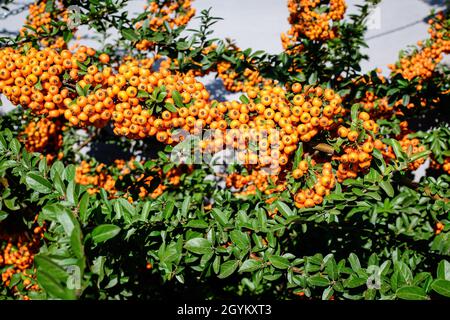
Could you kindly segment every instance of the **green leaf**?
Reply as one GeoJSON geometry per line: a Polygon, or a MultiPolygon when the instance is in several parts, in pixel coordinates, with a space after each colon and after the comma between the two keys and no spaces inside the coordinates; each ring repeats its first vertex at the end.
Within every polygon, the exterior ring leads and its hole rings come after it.
{"type": "Polygon", "coordinates": [[[345,279],[344,286],[347,288],[356,288],[367,284],[367,278],[360,278],[356,276],[351,275],[346,281],[345,279]]]}
{"type": "Polygon", "coordinates": [[[55,6],[54,0],[50,0],[45,3],[45,12],[50,12],[54,11],[54,4],[55,6]]]}
{"type": "Polygon", "coordinates": [[[361,265],[359,259],[356,254],[352,253],[350,253],[349,257],[348,261],[349,260],[351,267],[353,271],[357,272],[361,269],[361,265]]]}
{"type": "Polygon", "coordinates": [[[218,274],[220,270],[220,266],[221,258],[218,254],[215,258],[212,267],[213,265],[213,270],[215,274],[218,274]]]}
{"type": "Polygon", "coordinates": [[[406,106],[409,104],[410,100],[410,96],[406,94],[405,95],[404,94],[402,98],[403,102],[403,105],[406,106]]]}
{"type": "Polygon", "coordinates": [[[174,199],[170,199],[165,205],[164,212],[163,210],[163,215],[164,219],[169,219],[172,214],[174,210],[175,204],[173,200],[174,199]]]}
{"type": "Polygon", "coordinates": [[[230,232],[230,237],[233,243],[238,246],[241,250],[249,249],[250,245],[250,241],[248,235],[238,230],[234,230],[230,232]]]}
{"type": "Polygon", "coordinates": [[[43,90],[43,89],[40,79],[39,80],[34,86],[37,90],[43,90]]]}
{"type": "Polygon", "coordinates": [[[367,192],[365,193],[364,194],[364,195],[378,201],[381,201],[382,198],[381,197],[378,193],[374,192],[367,192]]]}
{"type": "Polygon", "coordinates": [[[3,172],[8,169],[14,167],[18,164],[17,161],[11,160],[5,160],[0,163],[0,172],[3,172]]]}
{"type": "Polygon", "coordinates": [[[308,283],[313,286],[324,287],[329,286],[330,282],[328,279],[322,276],[318,275],[308,278],[307,281],[308,283]]]}
{"type": "Polygon", "coordinates": [[[420,152],[412,155],[408,160],[410,163],[414,162],[422,158],[424,158],[428,156],[431,152],[432,151],[427,150],[426,151],[420,152]]]}
{"type": "Polygon", "coordinates": [[[389,90],[386,95],[389,96],[391,96],[400,91],[400,89],[398,88],[393,88],[389,90]]]}
{"type": "Polygon", "coordinates": [[[16,211],[16,210],[20,209],[20,206],[15,203],[17,197],[15,197],[11,199],[4,199],[4,203],[7,208],[12,211],[16,211]]]}
{"type": "Polygon", "coordinates": [[[244,104],[249,104],[250,102],[250,101],[247,96],[243,95],[242,94],[239,98],[240,101],[244,104]]]}
{"type": "MultiPolygon", "coordinates": [[[[180,108],[184,107],[183,99],[179,92],[177,90],[173,90],[172,93],[172,97],[177,107],[178,106],[180,108]]],[[[176,110],[176,108],[174,112],[178,111],[176,110]]]]}
{"type": "Polygon", "coordinates": [[[288,205],[278,200],[275,203],[275,204],[278,209],[283,215],[283,216],[288,217],[296,215],[294,213],[288,205]]]}
{"type": "Polygon", "coordinates": [[[188,42],[184,41],[180,41],[176,43],[176,46],[177,50],[182,51],[184,51],[190,48],[190,46],[188,42]]]}
{"type": "Polygon", "coordinates": [[[394,190],[391,184],[388,180],[384,180],[380,182],[381,189],[382,188],[390,198],[394,196],[394,190]]]}
{"type": "Polygon", "coordinates": [[[8,213],[4,211],[1,211],[0,209],[0,222],[4,220],[8,217],[8,213]]]}
{"type": "Polygon", "coordinates": [[[374,157],[375,158],[381,160],[383,160],[383,156],[381,152],[378,149],[374,149],[372,153],[372,154],[374,157]]]}
{"type": "Polygon", "coordinates": [[[121,229],[121,228],[115,225],[111,224],[104,224],[97,226],[91,233],[93,241],[97,244],[103,242],[104,242],[116,236],[120,233],[121,229]]]}
{"type": "Polygon", "coordinates": [[[65,195],[66,191],[66,189],[65,185],[62,180],[60,174],[57,172],[56,171],[53,178],[54,186],[56,190],[61,196],[65,195]]]}
{"type": "Polygon", "coordinates": [[[64,282],[67,280],[68,276],[67,272],[60,266],[53,261],[53,260],[46,256],[42,254],[37,254],[39,255],[36,255],[34,260],[38,269],[40,269],[44,270],[49,273],[59,282],[64,282]]]}
{"type": "Polygon", "coordinates": [[[40,193],[45,193],[43,194],[51,193],[52,191],[52,185],[48,180],[37,174],[33,173],[28,173],[25,180],[26,180],[27,185],[32,189],[40,193]]]}
{"type": "Polygon", "coordinates": [[[300,142],[297,149],[295,153],[293,165],[293,168],[298,168],[299,164],[302,159],[303,155],[303,144],[304,143],[300,142]]]}
{"type": "Polygon", "coordinates": [[[114,209],[118,217],[125,219],[125,221],[130,222],[131,222],[132,217],[136,214],[136,208],[132,205],[125,199],[123,198],[119,198],[114,204],[114,209]]]}
{"type": "Polygon", "coordinates": [[[305,77],[304,73],[301,72],[296,75],[298,76],[293,77],[293,81],[294,80],[298,82],[302,82],[302,83],[306,81],[306,75],[305,77]]]}
{"type": "Polygon", "coordinates": [[[232,274],[233,274],[236,269],[237,269],[239,262],[238,260],[231,260],[224,263],[223,263],[220,269],[220,274],[219,272],[218,278],[222,279],[226,278],[232,274]]]}
{"type": "Polygon", "coordinates": [[[339,274],[336,262],[333,256],[326,262],[326,264],[325,268],[328,275],[332,280],[337,280],[339,274]]]}
{"type": "Polygon", "coordinates": [[[394,152],[397,158],[397,159],[401,160],[405,160],[405,153],[404,153],[402,148],[400,144],[397,140],[393,139],[388,139],[388,143],[392,146],[394,152]]]}
{"type": "Polygon", "coordinates": [[[358,118],[358,113],[360,105],[358,104],[354,104],[353,106],[352,104],[351,111],[351,117],[352,121],[356,121],[358,118]]]}
{"type": "Polygon", "coordinates": [[[19,141],[16,138],[12,139],[12,140],[10,144],[10,148],[13,153],[13,154],[18,155],[21,149],[21,146],[19,141]]]}
{"type": "Polygon", "coordinates": [[[431,285],[431,288],[436,292],[446,297],[450,297],[450,281],[441,279],[435,279],[431,285]]]}
{"type": "Polygon", "coordinates": [[[220,225],[225,226],[228,224],[228,220],[226,216],[225,212],[221,211],[220,209],[214,208],[211,210],[211,214],[215,220],[219,222],[220,225]]]}
{"type": "Polygon", "coordinates": [[[75,218],[71,210],[68,208],[59,205],[55,208],[59,210],[56,213],[56,217],[57,221],[61,224],[67,236],[70,237],[74,229],[78,226],[78,222],[75,218]]]}
{"type": "Polygon", "coordinates": [[[145,91],[141,90],[139,90],[137,96],[139,98],[146,98],[150,97],[149,93],[145,91]]]}
{"type": "Polygon", "coordinates": [[[171,112],[177,112],[177,110],[173,104],[169,103],[165,103],[164,105],[165,109],[166,109],[171,112]]]}
{"type": "Polygon", "coordinates": [[[73,37],[73,33],[69,30],[65,30],[63,33],[63,38],[66,43],[68,43],[73,37]]]}
{"type": "Polygon", "coordinates": [[[312,85],[316,84],[318,79],[318,75],[317,72],[315,72],[311,74],[308,80],[308,84],[312,85]]]}
{"type": "Polygon", "coordinates": [[[324,290],[322,294],[322,300],[330,300],[330,299],[332,296],[334,292],[333,288],[331,287],[329,287],[325,289],[324,290]]]}
{"type": "Polygon", "coordinates": [[[188,250],[194,253],[199,254],[204,254],[209,253],[213,251],[212,244],[210,241],[204,238],[194,238],[192,239],[191,239],[186,242],[184,247],[188,250]]]}
{"type": "Polygon", "coordinates": [[[193,219],[195,220],[190,220],[186,225],[186,227],[201,229],[205,229],[209,227],[208,223],[203,220],[199,219],[193,219]]]}
{"type": "Polygon", "coordinates": [[[397,261],[395,264],[394,268],[399,272],[399,276],[408,284],[412,282],[413,278],[412,272],[410,268],[405,262],[401,261],[397,261]]]}
{"type": "Polygon", "coordinates": [[[121,30],[121,33],[122,35],[126,40],[135,41],[139,40],[139,34],[133,29],[129,28],[125,28],[121,30]]]}
{"type": "Polygon", "coordinates": [[[65,285],[57,281],[49,270],[43,271],[45,270],[41,270],[37,272],[37,280],[41,288],[42,288],[52,297],[65,300],[74,300],[76,297],[73,291],[68,289],[65,285]]]}
{"type": "Polygon", "coordinates": [[[181,209],[181,215],[184,217],[186,217],[188,213],[189,208],[191,200],[191,198],[190,196],[186,196],[183,201],[181,209]]]}
{"type": "Polygon", "coordinates": [[[80,202],[79,203],[79,210],[80,218],[82,222],[86,222],[88,219],[88,208],[90,196],[91,195],[87,192],[85,192],[81,198],[80,202]]]}
{"type": "Polygon", "coordinates": [[[71,239],[71,244],[72,250],[75,255],[78,259],[82,259],[84,256],[84,249],[82,243],[82,236],[81,231],[79,227],[75,227],[72,232],[70,239],[71,239]]]}
{"type": "Polygon", "coordinates": [[[285,269],[289,268],[290,264],[289,260],[287,258],[279,256],[271,256],[269,259],[269,260],[275,268],[281,269],[285,269]]]}
{"type": "Polygon", "coordinates": [[[85,93],[83,88],[77,83],[76,86],[76,91],[79,96],[85,96],[85,93]]]}
{"type": "Polygon", "coordinates": [[[448,261],[444,260],[442,260],[438,265],[437,273],[437,277],[440,279],[446,280],[450,281],[450,264],[448,261]]]}
{"type": "Polygon", "coordinates": [[[407,286],[399,288],[396,292],[396,296],[401,299],[408,300],[427,300],[427,296],[425,290],[419,287],[415,286],[407,286]]]}
{"type": "Polygon", "coordinates": [[[41,213],[39,217],[43,219],[44,220],[53,221],[57,221],[57,217],[59,213],[63,210],[63,207],[61,205],[57,204],[48,204],[43,208],[41,213]]]}
{"type": "Polygon", "coordinates": [[[74,165],[73,164],[69,164],[64,170],[64,174],[63,172],[62,178],[68,181],[70,181],[74,180],[76,172],[76,169],[74,165]]]}
{"type": "Polygon", "coordinates": [[[74,180],[73,180],[69,182],[69,183],[66,190],[66,200],[72,204],[75,205],[79,204],[78,203],[78,198],[80,189],[80,185],[76,184],[74,180]]]}
{"type": "Polygon", "coordinates": [[[140,218],[142,221],[146,221],[148,218],[151,208],[151,203],[150,201],[146,201],[143,206],[140,218]]]}
{"type": "Polygon", "coordinates": [[[239,272],[252,272],[262,268],[264,264],[263,263],[262,261],[251,259],[247,259],[249,260],[244,261],[239,270],[239,272]]]}

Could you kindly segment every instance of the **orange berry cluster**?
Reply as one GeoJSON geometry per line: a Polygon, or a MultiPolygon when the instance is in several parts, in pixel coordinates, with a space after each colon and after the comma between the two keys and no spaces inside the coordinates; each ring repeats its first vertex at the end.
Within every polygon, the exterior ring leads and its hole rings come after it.
{"type": "Polygon", "coordinates": [[[73,56],[75,60],[82,63],[86,61],[90,62],[88,66],[85,66],[85,71],[79,69],[74,65],[71,71],[72,79],[76,81],[75,86],[77,90],[88,88],[87,92],[79,93],[70,96],[64,99],[64,105],[65,109],[63,115],[72,125],[82,127],[92,125],[96,127],[103,127],[108,123],[111,118],[114,105],[113,99],[115,96],[111,89],[105,87],[111,82],[112,70],[109,66],[106,66],[110,59],[108,55],[102,54],[95,58],[96,51],[81,45],[73,56]]]}
{"type": "Polygon", "coordinates": [[[246,68],[242,73],[238,73],[232,68],[230,62],[223,61],[217,64],[217,72],[220,79],[222,79],[224,86],[228,91],[233,92],[246,92],[259,84],[263,82],[263,78],[257,70],[253,70],[246,68]]]}
{"type": "Polygon", "coordinates": [[[302,88],[301,84],[297,83],[291,86],[290,93],[280,87],[266,86],[262,89],[254,88],[248,92],[249,103],[229,102],[218,103],[215,108],[219,115],[219,121],[212,121],[209,126],[216,131],[212,138],[203,140],[202,148],[207,151],[218,152],[224,145],[238,150],[238,159],[246,165],[252,165],[253,169],[271,165],[274,170],[280,170],[280,166],[285,166],[288,162],[289,158],[297,149],[299,141],[308,142],[322,130],[329,130],[333,127],[342,111],[341,100],[340,96],[330,89],[326,89],[311,87],[302,88]],[[249,147],[252,142],[257,144],[257,150],[253,150],[249,147]]]}
{"type": "MultiPolygon", "coordinates": [[[[14,50],[11,48],[5,48],[0,51],[0,88],[2,92],[13,104],[32,109],[35,114],[46,114],[50,117],[57,118],[60,114],[58,109],[63,103],[63,99],[69,95],[69,89],[62,89],[62,83],[60,76],[63,71],[63,66],[59,64],[55,63],[55,56],[60,56],[54,49],[45,49],[41,51],[32,48],[25,53],[14,50]]],[[[62,62],[62,58],[57,60],[62,62]]]]}
{"type": "MultiPolygon", "coordinates": [[[[359,172],[366,172],[371,165],[373,148],[382,149],[386,146],[379,140],[375,140],[370,134],[361,142],[362,133],[355,130],[350,130],[344,126],[340,126],[337,131],[339,137],[347,140],[347,141],[343,148],[345,154],[333,156],[333,160],[336,160],[340,162],[337,173],[337,178],[339,182],[343,181],[350,178],[356,178],[359,172]]],[[[379,131],[379,127],[374,120],[370,119],[370,115],[366,112],[360,112],[358,118],[362,123],[363,129],[376,135],[379,131]]]]}
{"type": "MultiPolygon", "coordinates": [[[[407,154],[408,158],[418,153],[425,151],[426,149],[425,145],[422,145],[419,139],[416,138],[410,139],[409,136],[412,132],[408,127],[408,121],[404,121],[399,124],[401,129],[401,133],[395,138],[400,144],[403,151],[407,154]]],[[[392,160],[396,159],[396,156],[391,145],[382,150],[383,156],[388,160],[392,160]]],[[[408,168],[410,170],[417,170],[421,165],[425,163],[426,158],[421,158],[413,162],[409,163],[408,168]]]]}
{"type": "Polygon", "coordinates": [[[438,235],[444,230],[445,226],[442,222],[437,222],[435,229],[435,234],[438,235]]]}
{"type": "MultiPolygon", "coordinates": [[[[259,128],[270,129],[281,129],[280,165],[285,165],[289,154],[296,150],[296,143],[301,140],[307,142],[323,129],[327,130],[334,124],[333,118],[342,111],[341,98],[330,89],[307,87],[303,93],[301,84],[293,84],[292,91],[297,94],[290,101],[286,99],[286,91],[280,87],[266,86],[260,89],[249,90],[250,104],[228,103],[215,106],[209,100],[209,93],[201,82],[196,81],[194,77],[173,73],[167,69],[167,63],[157,72],[152,72],[153,58],[140,61],[130,59],[119,66],[117,74],[106,65],[109,61],[109,56],[102,54],[98,55],[95,50],[81,45],[74,54],[67,50],[58,51],[47,48],[39,51],[33,48],[28,50],[17,50],[6,48],[0,51],[0,88],[7,98],[15,104],[20,104],[38,114],[44,114],[49,118],[56,118],[62,115],[73,125],[78,126],[94,125],[102,128],[112,117],[115,134],[137,139],[155,135],[158,141],[168,144],[173,144],[172,130],[181,128],[190,133],[201,131],[198,127],[224,130],[228,128],[235,129],[259,128]],[[164,102],[167,110],[158,110],[164,102]],[[187,106],[176,109],[181,104],[187,106]]],[[[268,163],[269,157],[262,157],[268,163]]]]}
{"type": "Polygon", "coordinates": [[[447,174],[450,174],[450,157],[449,157],[444,160],[443,169],[446,173],[447,171],[447,174]]]}
{"type": "Polygon", "coordinates": [[[192,0],[160,0],[158,1],[152,1],[149,5],[147,9],[151,14],[151,18],[149,22],[149,27],[153,30],[157,30],[161,28],[166,21],[172,29],[176,26],[182,26],[187,24],[195,15],[196,10],[192,6],[192,0]]]}
{"type": "MultiPolygon", "coordinates": [[[[58,50],[46,48],[40,51],[34,48],[17,50],[6,48],[0,50],[0,90],[15,105],[19,104],[26,108],[30,108],[34,114],[44,114],[48,118],[56,118],[64,114],[73,124],[90,122],[94,124],[101,123],[100,115],[91,119],[89,115],[97,115],[95,105],[89,104],[89,112],[84,112],[79,105],[78,109],[73,102],[79,94],[71,86],[66,79],[78,79],[81,65],[89,56],[91,60],[96,53],[93,49],[82,46],[73,54],[67,50],[62,50],[59,54],[58,50]],[[69,106],[74,108],[66,112],[69,106]]],[[[105,80],[106,76],[98,72],[97,67],[93,64],[88,69],[86,74],[79,84],[102,84],[105,80]]],[[[96,94],[92,100],[87,102],[87,98],[81,100],[86,103],[83,108],[87,106],[89,102],[98,102],[98,96],[106,98],[106,93],[100,94],[96,94]]],[[[109,56],[102,54],[99,61],[109,61],[109,56]]],[[[106,104],[102,103],[100,112],[103,112],[103,104],[107,108],[111,106],[111,101],[106,104]]],[[[109,69],[104,67],[104,71],[109,69]]]]}
{"type": "Polygon", "coordinates": [[[112,176],[104,172],[105,164],[100,164],[92,168],[92,164],[84,160],[76,167],[76,172],[75,179],[76,183],[83,185],[94,186],[87,190],[90,194],[94,194],[98,192],[102,188],[112,194],[116,193],[115,185],[115,181],[112,176]]]}
{"type": "MultiPolygon", "coordinates": [[[[43,1],[38,1],[35,3],[30,5],[28,15],[24,24],[32,28],[22,27],[20,31],[21,36],[27,35],[39,35],[45,33],[43,32],[51,33],[54,27],[51,22],[58,21],[68,21],[68,11],[65,9],[62,1],[56,1],[54,4],[56,10],[46,11],[47,1],[43,1]]],[[[45,38],[40,40],[40,44],[45,47],[56,48],[66,48],[66,43],[62,37],[56,37],[54,38],[45,38]]]]}
{"type": "Polygon", "coordinates": [[[120,66],[116,75],[110,67],[103,65],[109,62],[109,56],[105,54],[97,55],[95,50],[81,45],[74,54],[65,49],[59,53],[53,49],[46,48],[40,51],[33,49],[19,51],[8,47],[0,51],[0,91],[14,104],[20,104],[25,108],[29,108],[36,114],[44,114],[48,118],[56,118],[62,115],[73,125],[78,126],[94,125],[101,128],[113,117],[115,134],[134,138],[143,138],[157,134],[158,141],[172,143],[169,138],[171,129],[183,127],[191,131],[196,124],[211,121],[212,117],[204,113],[204,108],[209,106],[209,92],[194,77],[174,74],[167,69],[167,64],[163,64],[159,72],[152,72],[153,59],[127,61],[120,66]],[[164,103],[172,105],[169,111],[161,112],[161,117],[153,116],[149,106],[145,103],[157,87],[160,93],[154,105],[164,103]],[[175,112],[174,90],[180,98],[180,102],[189,106],[189,113],[175,112]]]}
{"type": "Polygon", "coordinates": [[[279,166],[284,166],[288,163],[289,157],[297,149],[299,141],[308,142],[322,130],[330,130],[335,123],[335,119],[343,111],[340,96],[330,89],[307,87],[302,91],[302,86],[296,82],[289,93],[281,87],[266,86],[262,89],[254,88],[248,92],[249,103],[229,102],[217,103],[213,109],[214,113],[218,113],[218,121],[212,121],[209,127],[215,131],[212,138],[202,140],[201,146],[203,150],[213,152],[221,151],[224,145],[238,150],[238,159],[246,165],[259,168],[267,166],[278,167],[273,170],[280,170],[279,166]],[[256,151],[250,148],[251,143],[257,143],[256,151]]]}
{"type": "Polygon", "coordinates": [[[123,192],[123,196],[131,202],[133,201],[132,192],[137,187],[137,193],[139,198],[143,199],[149,197],[154,199],[161,195],[166,190],[168,186],[177,187],[180,183],[180,178],[182,174],[191,172],[193,168],[184,166],[174,167],[165,173],[160,169],[156,170],[152,175],[138,174],[135,173],[136,167],[134,158],[127,161],[120,159],[116,159],[112,167],[108,167],[104,164],[96,164],[87,162],[83,160],[76,169],[76,182],[82,185],[89,186],[88,191],[91,194],[98,193],[102,187],[108,193],[111,198],[116,198],[119,191],[123,192]],[[120,181],[132,176],[134,182],[132,185],[126,184],[122,190],[120,181]],[[150,190],[153,180],[158,178],[160,181],[157,186],[150,190]]]}
{"type": "Polygon", "coordinates": [[[361,101],[360,102],[362,106],[363,109],[367,112],[378,117],[385,114],[390,114],[394,110],[393,106],[390,106],[386,97],[382,98],[377,97],[372,91],[367,91],[366,90],[365,95],[361,101]]]}
{"type": "MultiPolygon", "coordinates": [[[[395,101],[393,105],[389,105],[388,98],[386,97],[380,97],[376,96],[372,90],[374,90],[374,84],[371,78],[367,79],[363,77],[351,80],[353,84],[358,85],[362,84],[367,87],[372,87],[372,89],[366,90],[364,97],[357,100],[362,106],[365,110],[377,119],[391,116],[393,112],[398,115],[403,116],[402,110],[398,110],[403,106],[409,109],[413,108],[417,105],[411,101],[405,105],[405,101],[402,99],[395,101]]],[[[381,73],[381,69],[377,68],[376,71],[378,80],[381,80],[382,83],[386,83],[386,79],[381,73]]],[[[421,107],[425,107],[430,104],[427,103],[427,99],[423,97],[416,97],[419,99],[419,103],[421,107]]],[[[420,92],[423,88],[423,84],[416,84],[416,90],[420,92]]],[[[435,97],[432,102],[437,104],[440,100],[439,97],[435,97]]]]}
{"type": "MultiPolygon", "coordinates": [[[[150,29],[154,31],[162,30],[164,23],[168,23],[168,24],[172,30],[175,26],[179,27],[187,24],[195,15],[196,10],[193,8],[190,0],[159,0],[155,1],[151,1],[149,5],[145,8],[149,13],[147,22],[150,29]]],[[[138,50],[147,50],[153,48],[154,43],[144,38],[135,45],[138,50]]],[[[136,26],[137,29],[141,28],[145,22],[139,22],[136,26]]]]}
{"type": "MultiPolygon", "coordinates": [[[[302,160],[299,164],[297,168],[293,168],[293,170],[292,174],[293,178],[297,180],[300,179],[307,174],[309,169],[309,165],[307,161],[306,160],[302,160]]],[[[311,165],[315,167],[316,163],[314,159],[311,159],[311,165]]]]}
{"type": "Polygon", "coordinates": [[[196,81],[194,77],[180,74],[174,74],[166,68],[152,73],[149,67],[140,67],[133,62],[119,66],[119,74],[114,76],[113,91],[117,92],[117,103],[112,115],[115,134],[137,139],[156,135],[157,140],[168,144],[172,144],[171,130],[175,128],[182,128],[191,133],[196,125],[205,125],[211,122],[214,115],[210,115],[209,94],[202,83],[196,81]],[[146,103],[155,90],[158,90],[159,104],[163,103],[171,105],[171,108],[160,112],[160,116],[153,115],[146,103]],[[178,98],[180,103],[188,105],[177,110],[175,105],[178,98]]]}
{"type": "Polygon", "coordinates": [[[296,130],[299,135],[299,139],[304,142],[308,142],[322,130],[330,130],[337,124],[337,120],[344,112],[342,105],[342,99],[333,89],[324,89],[321,87],[305,87],[302,94],[300,84],[294,83],[291,89],[295,95],[292,97],[291,101],[293,105],[291,118],[297,126],[296,130]]]}
{"type": "Polygon", "coordinates": [[[394,74],[400,73],[406,80],[411,80],[417,77],[420,79],[426,79],[431,77],[438,63],[442,61],[443,55],[450,53],[450,34],[444,14],[441,12],[428,21],[430,27],[428,31],[430,35],[430,39],[424,43],[421,41],[418,42],[419,49],[412,53],[413,54],[403,56],[396,65],[388,65],[394,74]]]}
{"type": "Polygon", "coordinates": [[[32,152],[38,152],[46,155],[47,161],[51,162],[57,155],[58,159],[63,154],[58,152],[63,143],[63,139],[62,132],[64,129],[60,121],[53,121],[46,118],[42,118],[37,121],[30,121],[24,130],[24,131],[19,134],[19,139],[24,145],[27,151],[32,152]]]}
{"type": "MultiPolygon", "coordinates": [[[[409,158],[415,154],[422,152],[426,150],[426,147],[420,143],[420,140],[416,138],[410,139],[409,140],[408,135],[405,135],[399,142],[402,147],[402,150],[407,154],[408,158],[409,158]]],[[[409,166],[409,170],[417,170],[421,165],[425,163],[426,159],[427,158],[421,158],[413,162],[409,163],[408,168],[409,166]]]]}
{"type": "MultiPolygon", "coordinates": [[[[366,112],[370,113],[373,117],[378,119],[392,116],[393,112],[398,115],[403,116],[402,110],[398,110],[402,105],[409,109],[413,108],[417,105],[411,102],[405,105],[404,100],[400,99],[394,102],[393,105],[389,105],[388,98],[386,97],[379,97],[375,95],[373,91],[366,91],[364,97],[358,100],[362,107],[366,112]]],[[[420,97],[420,104],[423,108],[427,105],[426,98],[420,97]]],[[[417,85],[417,90],[420,91],[422,87],[421,85],[417,85]]],[[[365,81],[362,82],[366,83],[365,81]]]]}
{"type": "Polygon", "coordinates": [[[232,173],[226,177],[226,184],[227,188],[232,188],[237,189],[234,195],[241,196],[246,196],[255,195],[258,190],[266,195],[282,192],[286,189],[286,182],[280,181],[279,176],[275,175],[268,175],[257,170],[253,170],[250,174],[244,175],[237,173],[232,173]]]}
{"type": "Polygon", "coordinates": [[[38,252],[40,246],[40,242],[44,235],[45,228],[39,227],[35,227],[31,239],[23,234],[8,236],[3,235],[2,239],[6,244],[0,247],[0,269],[5,268],[0,278],[5,286],[9,286],[12,277],[16,274],[21,274],[23,284],[26,290],[31,290],[36,291],[40,289],[31,275],[27,274],[27,270],[33,267],[34,254],[38,252]]]}
{"type": "MultiPolygon", "coordinates": [[[[316,182],[313,188],[309,189],[302,189],[298,191],[294,194],[294,199],[296,207],[301,208],[309,208],[313,207],[322,203],[324,196],[328,195],[335,186],[336,182],[336,179],[333,173],[331,163],[327,162],[323,164],[321,173],[316,175],[316,182]]],[[[296,180],[302,177],[308,172],[309,166],[307,160],[302,160],[299,164],[298,168],[294,169],[293,176],[296,180]]],[[[313,159],[311,162],[311,166],[315,166],[315,162],[313,159]]]]}
{"type": "Polygon", "coordinates": [[[334,158],[340,162],[337,173],[338,182],[342,182],[347,179],[352,179],[357,177],[358,172],[365,171],[370,167],[372,159],[372,155],[371,154],[374,148],[374,144],[370,136],[361,146],[351,147],[346,147],[344,150],[344,154],[334,158]]]}
{"type": "Polygon", "coordinates": [[[336,31],[333,27],[333,22],[343,19],[346,9],[346,4],[344,0],[331,0],[327,1],[319,0],[288,0],[288,7],[290,14],[288,20],[291,25],[291,27],[289,31],[281,36],[284,49],[288,49],[293,44],[297,42],[301,37],[305,37],[311,40],[318,40],[323,41],[335,38],[336,36],[336,31]]]}

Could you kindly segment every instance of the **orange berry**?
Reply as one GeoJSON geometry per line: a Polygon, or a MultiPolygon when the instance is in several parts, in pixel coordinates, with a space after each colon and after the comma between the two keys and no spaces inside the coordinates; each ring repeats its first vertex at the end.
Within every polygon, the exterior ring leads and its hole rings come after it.
{"type": "Polygon", "coordinates": [[[103,53],[99,55],[99,59],[101,63],[102,62],[104,64],[105,64],[109,63],[110,59],[109,55],[105,53],[103,53]]]}
{"type": "Polygon", "coordinates": [[[348,134],[348,140],[352,142],[356,141],[357,140],[359,135],[357,131],[350,131],[348,134]]]}

